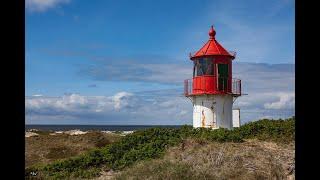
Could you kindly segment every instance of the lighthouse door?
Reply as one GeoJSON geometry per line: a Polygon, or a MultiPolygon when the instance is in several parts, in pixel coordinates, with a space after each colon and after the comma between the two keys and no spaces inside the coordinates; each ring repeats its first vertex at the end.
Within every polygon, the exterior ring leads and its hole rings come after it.
{"type": "Polygon", "coordinates": [[[228,68],[228,64],[218,64],[218,87],[219,91],[227,91],[228,79],[228,75],[229,71],[228,68]]]}

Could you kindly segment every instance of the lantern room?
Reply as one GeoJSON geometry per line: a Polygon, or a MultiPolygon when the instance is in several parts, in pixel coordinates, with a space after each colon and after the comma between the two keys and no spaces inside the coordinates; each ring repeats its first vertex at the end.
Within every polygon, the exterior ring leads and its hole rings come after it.
{"type": "Polygon", "coordinates": [[[192,79],[188,79],[184,81],[185,86],[185,90],[184,92],[185,96],[189,96],[207,94],[230,94],[234,96],[241,96],[241,80],[232,78],[232,62],[235,58],[236,53],[227,51],[226,49],[219,44],[215,38],[216,32],[211,25],[209,32],[209,39],[205,45],[198,51],[194,55],[190,54],[190,60],[193,61],[193,75],[192,79]]]}

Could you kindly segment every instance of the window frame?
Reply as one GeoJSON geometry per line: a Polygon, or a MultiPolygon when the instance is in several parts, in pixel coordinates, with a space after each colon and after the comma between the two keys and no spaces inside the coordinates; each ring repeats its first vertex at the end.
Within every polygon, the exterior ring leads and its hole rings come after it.
{"type": "Polygon", "coordinates": [[[216,67],[215,58],[213,57],[205,57],[203,58],[202,58],[194,60],[193,71],[193,77],[204,76],[215,76],[216,72],[216,67]],[[204,70],[202,66],[206,66],[205,72],[204,70]],[[199,73],[200,72],[202,73],[199,73]],[[200,74],[202,75],[199,75],[200,74]]]}

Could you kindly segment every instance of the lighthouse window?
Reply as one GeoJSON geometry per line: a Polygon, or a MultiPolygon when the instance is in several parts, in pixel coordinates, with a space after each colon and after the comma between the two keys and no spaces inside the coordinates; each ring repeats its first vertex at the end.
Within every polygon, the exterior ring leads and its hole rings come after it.
{"type": "Polygon", "coordinates": [[[207,60],[207,64],[205,65],[207,65],[205,74],[208,75],[213,75],[213,64],[211,60],[207,60]]]}
{"type": "Polygon", "coordinates": [[[194,77],[197,76],[201,76],[202,74],[201,68],[199,68],[200,66],[199,62],[197,61],[198,60],[194,61],[194,77]]]}
{"type": "Polygon", "coordinates": [[[205,64],[203,59],[199,59],[198,62],[198,71],[197,75],[200,76],[204,75],[205,73],[205,64]]]}
{"type": "Polygon", "coordinates": [[[214,75],[214,72],[213,63],[212,59],[206,58],[202,58],[204,59],[201,59],[194,61],[194,76],[210,75],[214,75]]]}

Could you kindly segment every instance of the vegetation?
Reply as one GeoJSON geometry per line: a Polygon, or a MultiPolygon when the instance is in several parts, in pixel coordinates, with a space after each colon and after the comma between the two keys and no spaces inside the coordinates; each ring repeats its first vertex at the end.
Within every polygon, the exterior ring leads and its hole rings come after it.
{"type": "Polygon", "coordinates": [[[25,166],[29,167],[33,166],[37,164],[47,164],[53,162],[57,160],[65,159],[82,154],[92,149],[106,146],[106,145],[117,141],[122,138],[122,136],[110,133],[104,133],[96,131],[91,131],[85,134],[77,135],[69,135],[63,133],[59,134],[49,135],[54,132],[47,132],[43,131],[39,133],[41,131],[33,131],[39,135],[25,138],[25,149],[26,147],[25,156],[25,166]]]}
{"type": "Polygon", "coordinates": [[[178,162],[172,162],[165,160],[160,159],[160,160],[156,159],[156,160],[149,161],[151,160],[141,162],[136,165],[136,166],[126,170],[122,173],[117,175],[115,179],[121,180],[132,179],[136,180],[141,179],[152,179],[156,180],[171,179],[197,179],[205,177],[207,177],[207,179],[213,179],[205,175],[199,176],[193,174],[191,170],[190,172],[191,167],[184,163],[178,162]]]}
{"type": "MultiPolygon", "coordinates": [[[[71,158],[64,160],[60,160],[47,165],[30,167],[26,169],[26,178],[32,178],[32,172],[39,173],[39,176],[52,179],[59,179],[69,177],[91,178],[99,175],[99,169],[104,168],[104,169],[121,170],[141,160],[148,160],[160,157],[164,155],[165,150],[186,140],[191,138],[200,143],[205,141],[222,143],[220,142],[232,142],[237,143],[242,142],[246,139],[253,139],[268,140],[278,142],[286,142],[294,140],[294,126],[295,122],[294,117],[286,120],[268,120],[266,119],[246,124],[233,130],[221,129],[214,130],[203,128],[199,128],[195,129],[190,126],[184,126],[180,128],[153,128],[137,131],[124,137],[118,141],[107,145],[105,147],[93,149],[87,153],[71,158]]],[[[183,171],[186,167],[182,165],[178,167],[183,171]]]]}
{"type": "Polygon", "coordinates": [[[170,147],[162,158],[141,161],[118,172],[113,172],[112,177],[118,180],[128,180],[148,179],[159,180],[164,179],[168,180],[185,179],[191,180],[208,179],[228,179],[245,180],[268,179],[294,179],[294,144],[277,144],[273,142],[269,142],[250,139],[242,143],[224,142],[226,143],[211,142],[206,140],[200,141],[193,139],[186,139],[178,146],[170,147]]]}
{"type": "Polygon", "coordinates": [[[255,138],[261,140],[278,142],[285,143],[294,141],[295,135],[295,119],[293,116],[292,118],[285,120],[280,119],[278,120],[271,120],[265,119],[254,122],[251,122],[244,125],[239,128],[235,128],[235,132],[240,135],[242,139],[250,139],[255,138]]]}

